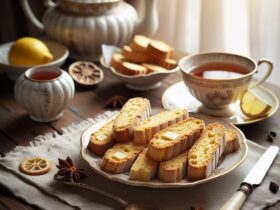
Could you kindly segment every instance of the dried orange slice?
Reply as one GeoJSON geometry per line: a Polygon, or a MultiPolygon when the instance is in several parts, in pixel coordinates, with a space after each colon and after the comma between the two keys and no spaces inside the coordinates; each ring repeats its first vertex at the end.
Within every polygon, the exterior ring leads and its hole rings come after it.
{"type": "Polygon", "coordinates": [[[24,160],[23,160],[19,166],[20,171],[28,175],[41,175],[45,174],[49,172],[51,168],[51,164],[50,161],[44,158],[38,157],[31,157],[24,160]]]}
{"type": "Polygon", "coordinates": [[[90,62],[84,61],[79,61],[72,64],[71,64],[69,68],[69,72],[72,78],[79,84],[88,86],[95,85],[99,83],[103,80],[104,74],[103,76],[103,71],[96,65],[90,62]]]}

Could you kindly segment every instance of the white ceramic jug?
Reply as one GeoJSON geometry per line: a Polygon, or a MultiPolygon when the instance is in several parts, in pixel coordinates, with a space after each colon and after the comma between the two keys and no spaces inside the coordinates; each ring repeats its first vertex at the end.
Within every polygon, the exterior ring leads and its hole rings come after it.
{"type": "Polygon", "coordinates": [[[42,122],[50,122],[59,119],[63,114],[63,110],[74,96],[75,89],[74,88],[74,83],[70,75],[66,72],[58,68],[54,67],[45,67],[35,67],[28,70],[19,77],[16,82],[14,90],[16,101],[20,104],[26,109],[29,114],[30,118],[35,121],[42,122]]]}
{"type": "Polygon", "coordinates": [[[137,13],[134,7],[122,0],[58,0],[56,4],[51,0],[45,0],[45,5],[49,7],[43,17],[42,23],[36,18],[31,10],[27,0],[21,0],[22,6],[26,14],[34,25],[39,29],[46,32],[48,36],[64,44],[69,48],[71,57],[77,59],[97,61],[101,55],[101,44],[106,44],[118,46],[123,46],[129,42],[134,34],[141,34],[149,36],[154,35],[158,27],[157,4],[157,0],[139,0],[142,4],[143,13],[142,17],[138,17],[137,13]]]}

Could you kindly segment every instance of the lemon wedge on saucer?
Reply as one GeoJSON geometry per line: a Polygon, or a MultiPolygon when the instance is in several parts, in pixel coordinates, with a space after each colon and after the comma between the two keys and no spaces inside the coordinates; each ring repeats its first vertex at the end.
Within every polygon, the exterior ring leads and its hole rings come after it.
{"type": "Polygon", "coordinates": [[[31,37],[24,37],[15,41],[11,47],[8,56],[9,63],[13,65],[24,66],[31,66],[43,64],[50,62],[53,58],[53,56],[50,52],[48,48],[41,40],[31,37]]]}
{"type": "Polygon", "coordinates": [[[240,106],[241,110],[243,113],[245,115],[250,118],[257,118],[265,116],[270,110],[271,109],[271,105],[267,103],[264,99],[255,92],[251,90],[247,90],[243,95],[241,99],[240,106]]]}

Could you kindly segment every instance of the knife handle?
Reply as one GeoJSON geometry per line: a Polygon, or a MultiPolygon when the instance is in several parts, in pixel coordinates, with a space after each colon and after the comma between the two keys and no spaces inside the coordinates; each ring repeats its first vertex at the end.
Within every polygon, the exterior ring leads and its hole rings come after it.
{"type": "Polygon", "coordinates": [[[220,210],[239,210],[241,208],[247,197],[251,192],[253,188],[252,187],[252,186],[246,183],[242,183],[240,187],[234,194],[223,206],[220,210]]]}

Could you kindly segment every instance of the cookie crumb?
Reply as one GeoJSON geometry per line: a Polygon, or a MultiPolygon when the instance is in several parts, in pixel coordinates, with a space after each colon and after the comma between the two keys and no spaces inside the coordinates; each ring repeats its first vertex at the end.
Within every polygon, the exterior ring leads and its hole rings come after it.
{"type": "Polygon", "coordinates": [[[270,181],[270,183],[269,188],[272,193],[276,194],[277,193],[279,189],[279,185],[277,183],[270,181]]]}

